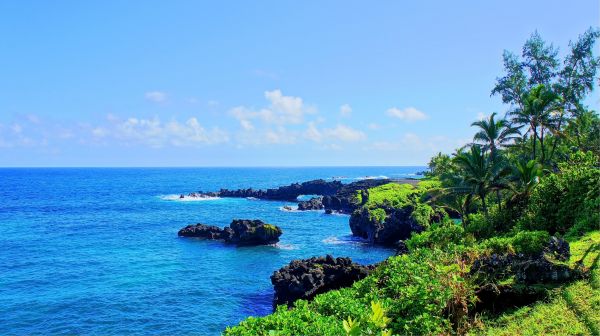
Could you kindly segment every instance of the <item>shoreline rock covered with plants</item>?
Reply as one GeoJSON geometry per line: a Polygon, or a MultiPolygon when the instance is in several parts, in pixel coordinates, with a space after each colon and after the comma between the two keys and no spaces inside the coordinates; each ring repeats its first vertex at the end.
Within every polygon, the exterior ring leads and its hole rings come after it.
{"type": "Polygon", "coordinates": [[[573,42],[564,59],[560,60],[556,49],[536,33],[525,43],[521,57],[506,51],[504,55],[505,74],[497,80],[491,94],[498,94],[507,105],[506,117],[500,118],[495,114],[473,123],[476,130],[473,141],[450,155],[440,154],[431,159],[426,179],[413,186],[384,183],[357,190],[352,194],[351,227],[354,234],[379,244],[398,244],[406,247],[401,255],[391,257],[374,268],[369,275],[347,287],[316,295],[310,300],[297,300],[292,308],[281,304],[273,314],[263,317],[250,317],[225,331],[225,335],[395,335],[484,334],[497,335],[566,334],[591,335],[600,334],[600,121],[598,114],[583,105],[584,98],[593,89],[600,60],[593,55],[593,47],[600,35],[598,30],[590,29],[573,42]]]}

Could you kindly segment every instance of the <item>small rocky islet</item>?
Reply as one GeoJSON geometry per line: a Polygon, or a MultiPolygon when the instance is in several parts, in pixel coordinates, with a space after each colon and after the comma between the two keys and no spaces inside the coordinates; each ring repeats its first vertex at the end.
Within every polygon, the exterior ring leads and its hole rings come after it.
{"type": "Polygon", "coordinates": [[[259,220],[253,220],[237,219],[232,221],[229,227],[220,228],[216,226],[201,224],[189,225],[179,231],[177,236],[184,237],[189,237],[213,240],[221,240],[225,242],[241,246],[269,245],[277,243],[283,231],[277,226],[265,223],[259,220]]]}

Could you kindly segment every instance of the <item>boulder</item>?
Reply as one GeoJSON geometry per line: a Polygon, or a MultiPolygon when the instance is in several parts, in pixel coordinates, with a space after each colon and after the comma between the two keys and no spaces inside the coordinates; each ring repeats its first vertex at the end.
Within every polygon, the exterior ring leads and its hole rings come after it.
{"type": "Polygon", "coordinates": [[[330,255],[323,257],[315,257],[308,259],[298,260],[294,260],[288,265],[273,273],[271,280],[275,290],[274,305],[286,304],[291,306],[297,299],[304,299],[309,300],[318,294],[332,290],[350,286],[355,282],[367,276],[374,266],[365,266],[354,263],[350,258],[334,258],[330,255]]]}
{"type": "Polygon", "coordinates": [[[314,197],[307,201],[302,201],[298,203],[298,210],[302,211],[313,210],[321,210],[325,207],[324,206],[322,202],[322,197],[314,197]]]}
{"type": "Polygon", "coordinates": [[[240,246],[261,245],[268,245],[277,243],[282,233],[281,229],[275,225],[267,224],[259,220],[233,220],[229,226],[222,229],[216,226],[201,224],[189,225],[179,231],[177,236],[186,237],[192,237],[215,240],[220,240],[240,246]]]}

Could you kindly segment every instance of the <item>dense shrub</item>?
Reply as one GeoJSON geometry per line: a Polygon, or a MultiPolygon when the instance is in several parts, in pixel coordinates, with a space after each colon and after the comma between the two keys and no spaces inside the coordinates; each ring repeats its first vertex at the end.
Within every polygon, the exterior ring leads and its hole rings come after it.
{"type": "Polygon", "coordinates": [[[430,229],[417,234],[413,234],[410,239],[405,242],[409,250],[413,251],[422,248],[433,248],[448,249],[453,246],[460,245],[465,243],[465,233],[463,228],[451,221],[447,221],[440,224],[435,224],[430,227],[430,229]]]}
{"type": "Polygon", "coordinates": [[[486,238],[493,236],[495,232],[494,227],[490,222],[484,215],[483,213],[474,213],[467,215],[465,222],[466,223],[465,232],[472,234],[477,238],[481,239],[486,238]]]}
{"type": "Polygon", "coordinates": [[[550,236],[548,232],[544,231],[518,231],[514,236],[498,237],[494,237],[483,241],[480,244],[481,249],[485,250],[491,254],[504,254],[521,253],[531,255],[536,255],[542,253],[544,249],[548,244],[550,240],[550,236]]]}
{"type": "Polygon", "coordinates": [[[548,232],[544,231],[519,231],[512,239],[512,245],[516,253],[520,253],[533,255],[541,253],[550,240],[550,236],[548,232]]]}
{"type": "Polygon", "coordinates": [[[528,206],[526,214],[519,222],[520,227],[527,230],[545,230],[553,234],[557,232],[565,235],[572,227],[580,233],[600,227],[600,219],[598,215],[598,206],[600,202],[599,186],[600,180],[600,171],[596,157],[591,153],[585,153],[577,152],[570,161],[559,165],[560,172],[552,174],[543,178],[533,191],[528,206]]]}

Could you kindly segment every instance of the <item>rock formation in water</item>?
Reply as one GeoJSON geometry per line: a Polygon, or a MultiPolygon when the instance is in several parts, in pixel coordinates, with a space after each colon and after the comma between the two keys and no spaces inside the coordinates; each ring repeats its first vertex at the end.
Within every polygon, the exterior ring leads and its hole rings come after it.
{"type": "Polygon", "coordinates": [[[314,197],[307,201],[302,201],[298,203],[298,210],[302,211],[313,210],[320,210],[324,209],[324,206],[322,202],[322,197],[314,197]]]}
{"type": "Polygon", "coordinates": [[[275,272],[271,277],[271,281],[274,287],[275,292],[274,305],[286,304],[291,305],[295,301],[299,299],[312,299],[315,295],[339,288],[351,286],[354,282],[366,277],[374,267],[372,266],[363,266],[352,262],[351,258],[336,258],[329,255],[325,257],[314,257],[309,259],[299,260],[294,260],[286,266],[275,272]]]}
{"type": "Polygon", "coordinates": [[[216,226],[201,224],[189,225],[179,231],[178,235],[182,237],[191,237],[215,240],[220,240],[240,246],[263,245],[276,244],[283,231],[278,226],[267,224],[259,220],[233,220],[229,226],[222,229],[216,226]]]}
{"type": "Polygon", "coordinates": [[[362,208],[353,212],[350,218],[350,227],[353,235],[366,239],[372,243],[386,245],[392,245],[400,240],[404,240],[410,237],[413,232],[421,232],[423,229],[412,216],[413,209],[411,205],[400,208],[395,208],[387,207],[381,208],[387,213],[384,222],[373,216],[369,209],[362,208]]]}

